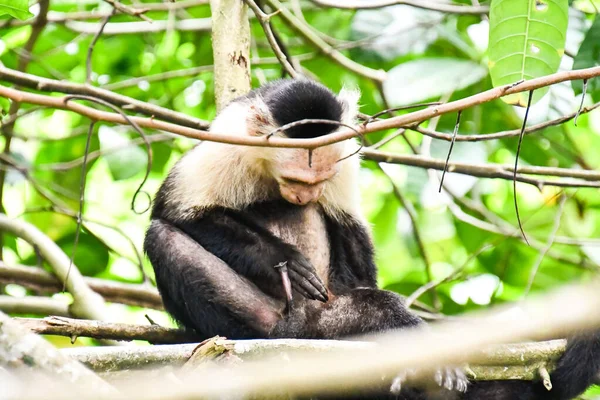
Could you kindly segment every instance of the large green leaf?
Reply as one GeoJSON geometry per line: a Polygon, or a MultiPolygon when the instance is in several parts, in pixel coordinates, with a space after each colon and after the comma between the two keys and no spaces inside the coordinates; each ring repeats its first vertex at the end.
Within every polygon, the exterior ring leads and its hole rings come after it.
{"type": "Polygon", "coordinates": [[[33,16],[33,14],[29,12],[28,0],[0,0],[0,15],[8,14],[15,18],[21,19],[25,19],[29,18],[33,16]]]}
{"type": "MultiPolygon", "coordinates": [[[[575,69],[588,68],[600,65],[600,18],[596,17],[595,21],[588,31],[574,60],[573,68],[575,69]]],[[[600,101],[600,79],[594,78],[589,81],[587,91],[594,99],[596,101],[600,101]]],[[[572,81],[572,86],[576,94],[582,93],[583,84],[582,81],[572,81]]]]}
{"type": "Polygon", "coordinates": [[[487,74],[486,69],[479,64],[468,60],[453,58],[423,58],[398,65],[389,71],[388,78],[384,83],[384,91],[390,103],[394,106],[413,104],[427,99],[438,98],[445,94],[463,89],[483,79],[487,74]]]}
{"type": "MultiPolygon", "coordinates": [[[[489,64],[493,85],[497,87],[515,82],[524,79],[529,79],[555,73],[558,69],[564,50],[568,20],[568,0],[493,0],[491,5],[490,14],[489,64]]],[[[502,98],[506,103],[524,106],[527,104],[527,93],[519,93],[502,98]]],[[[548,88],[535,90],[533,98],[534,103],[544,95],[548,88]]]]}
{"type": "Polygon", "coordinates": [[[109,168],[114,180],[124,180],[132,177],[147,167],[147,153],[139,147],[134,145],[128,145],[129,140],[126,136],[111,128],[103,126],[99,129],[100,149],[105,152],[104,159],[108,162],[109,168]]]}

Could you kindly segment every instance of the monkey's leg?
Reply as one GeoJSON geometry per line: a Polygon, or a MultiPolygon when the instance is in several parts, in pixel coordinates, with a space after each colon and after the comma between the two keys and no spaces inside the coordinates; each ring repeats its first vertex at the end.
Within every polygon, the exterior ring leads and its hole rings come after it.
{"type": "Polygon", "coordinates": [[[203,336],[223,335],[231,338],[266,337],[281,317],[284,304],[268,296],[246,279],[231,269],[221,260],[210,253],[179,229],[162,220],[153,220],[146,236],[144,247],[155,269],[157,283],[167,311],[188,328],[193,328],[203,336]]]}

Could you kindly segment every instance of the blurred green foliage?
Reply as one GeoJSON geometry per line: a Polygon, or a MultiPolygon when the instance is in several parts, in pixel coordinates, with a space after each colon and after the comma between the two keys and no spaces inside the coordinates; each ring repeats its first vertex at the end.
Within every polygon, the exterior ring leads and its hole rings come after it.
{"type": "MultiPolygon", "coordinates": [[[[458,278],[437,287],[443,313],[454,314],[496,303],[519,300],[526,295],[532,269],[559,213],[557,188],[518,184],[514,194],[511,181],[479,179],[449,172],[444,182],[458,200],[437,192],[437,179],[431,180],[424,169],[388,164],[384,168],[414,206],[434,279],[443,279],[459,267],[465,269],[458,278]],[[516,237],[507,237],[517,232],[513,198],[517,195],[525,230],[538,248],[530,247],[516,237]],[[497,232],[500,226],[508,230],[508,236],[497,232]]],[[[361,111],[370,115],[386,108],[384,95],[391,107],[418,102],[459,99],[492,88],[488,70],[488,21],[480,16],[439,13],[401,5],[378,10],[354,11],[316,8],[303,1],[305,20],[356,62],[390,73],[382,87],[341,67],[306,43],[275,16],[272,23],[291,54],[306,57],[301,66],[336,92],[345,85],[361,88],[361,111]]],[[[75,254],[75,262],[85,275],[139,283],[142,279],[135,251],[139,252],[150,213],[138,215],[131,208],[132,198],[145,173],[147,154],[131,127],[98,123],[89,150],[102,155],[88,160],[84,226],[75,254]]],[[[77,212],[82,163],[89,120],[69,112],[41,108],[17,119],[9,155],[28,167],[29,178],[9,169],[5,184],[4,205],[9,216],[22,216],[46,233],[71,256],[76,228],[76,218],[47,209],[53,202],[77,212]],[[43,196],[35,190],[29,179],[46,190],[43,196]]],[[[212,64],[212,51],[209,31],[171,31],[167,32],[103,35],[94,49],[92,84],[107,87],[121,81],[212,64]]],[[[412,232],[410,219],[395,197],[388,179],[371,161],[366,160],[358,183],[363,194],[363,207],[373,231],[382,287],[408,295],[426,282],[425,263],[412,232]]],[[[600,265],[600,191],[585,189],[567,189],[556,242],[541,262],[530,292],[534,293],[593,276],[589,268],[600,265]],[[575,244],[557,243],[576,238],[575,244]]],[[[580,115],[577,126],[571,121],[525,137],[519,164],[576,168],[600,168],[600,111],[580,115]]],[[[50,23],[41,34],[27,72],[49,78],[85,83],[85,62],[92,35],[77,33],[69,23],[50,23]]],[[[182,77],[144,80],[114,91],[210,121],[215,114],[212,72],[182,77]]],[[[574,2],[570,9],[567,48],[575,59],[575,68],[600,64],[598,22],[592,25],[594,16],[589,2],[574,2]]],[[[485,134],[520,128],[524,112],[498,100],[463,111],[459,134],[485,134]]],[[[451,158],[455,162],[513,164],[517,138],[471,143],[456,143],[451,158]]],[[[167,138],[152,142],[153,165],[144,191],[152,196],[170,168],[194,142],[184,138],[167,138]]],[[[530,111],[530,125],[576,111],[581,100],[569,83],[555,85],[530,111]]],[[[20,52],[31,31],[29,26],[0,28],[0,62],[15,69],[20,52]]],[[[5,262],[36,265],[35,250],[20,239],[6,238],[3,251],[5,262]]],[[[110,6],[101,1],[54,0],[50,8],[55,14],[95,10],[110,11],[110,6]]],[[[282,76],[281,67],[274,63],[253,65],[253,86],[282,76]]],[[[252,21],[254,61],[273,56],[258,24],[252,21]]],[[[207,18],[211,12],[206,4],[174,13],[175,18],[207,18]]],[[[411,153],[406,140],[399,136],[381,149],[401,153],[411,153]]],[[[452,132],[457,116],[450,114],[436,120],[438,131],[452,132]]],[[[429,146],[432,157],[444,158],[450,144],[434,140],[429,146]]],[[[600,100],[599,79],[590,82],[584,104],[600,100]]],[[[407,131],[406,138],[415,147],[423,146],[423,135],[407,131]]],[[[114,307],[134,321],[140,316],[133,308],[114,307]]],[[[122,13],[111,18],[111,23],[140,21],[122,13]]],[[[573,59],[568,54],[561,59],[563,69],[573,68],[573,59]]],[[[148,17],[166,20],[167,12],[150,11],[148,17]]],[[[136,211],[148,205],[144,195],[137,198],[136,211]]],[[[374,142],[394,132],[381,132],[369,136],[374,142]]],[[[143,270],[152,276],[152,268],[144,257],[143,270]]],[[[425,295],[419,300],[431,306],[431,296],[425,295]]],[[[22,112],[37,108],[23,104],[22,112]]],[[[578,95],[582,90],[574,83],[578,95]]]]}

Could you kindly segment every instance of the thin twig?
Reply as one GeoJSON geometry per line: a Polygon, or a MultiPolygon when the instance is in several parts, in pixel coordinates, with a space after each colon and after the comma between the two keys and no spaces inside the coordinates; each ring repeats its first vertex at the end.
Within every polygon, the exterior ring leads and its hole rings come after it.
{"type": "Polygon", "coordinates": [[[69,274],[73,265],[73,262],[75,257],[81,231],[82,219],[85,196],[85,192],[87,171],[87,158],[89,153],[91,138],[93,134],[95,123],[92,121],[89,126],[84,153],[83,166],[82,164],[80,179],[80,188],[79,207],[76,216],[76,228],[74,242],[68,270],[65,278],[63,282],[63,286],[62,291],[64,292],[69,278],[69,274]]]}
{"type": "Polygon", "coordinates": [[[137,17],[147,22],[153,22],[153,20],[143,14],[149,10],[145,8],[138,9],[123,5],[122,3],[116,0],[103,0],[112,5],[114,9],[116,9],[125,14],[137,17]]]}
{"type": "Polygon", "coordinates": [[[523,228],[520,217],[519,212],[517,194],[516,185],[517,179],[518,161],[520,153],[523,138],[526,125],[533,95],[533,89],[529,93],[528,101],[526,110],[519,139],[515,156],[515,163],[513,173],[513,181],[514,203],[516,215],[517,220],[519,228],[526,243],[529,245],[528,240],[523,228]]]}
{"type": "MultiPolygon", "coordinates": [[[[459,142],[473,142],[494,140],[520,136],[522,128],[517,129],[493,133],[464,135],[456,135],[458,136],[454,139],[459,142]]],[[[559,125],[575,118],[579,113],[574,112],[555,119],[527,127],[524,132],[526,134],[534,133],[549,127],[559,125]]],[[[406,128],[433,138],[448,141],[452,141],[453,135],[422,127],[417,125],[413,125],[406,128]]],[[[590,106],[579,109],[580,114],[587,113],[600,107],[600,101],[590,106]]]]}
{"type": "Polygon", "coordinates": [[[555,240],[558,230],[560,226],[560,222],[562,217],[567,197],[564,193],[561,193],[558,205],[558,208],[551,231],[550,232],[546,243],[539,253],[537,258],[534,263],[532,267],[526,288],[524,290],[523,297],[527,296],[531,289],[536,276],[540,266],[544,258],[552,246],[555,240]]]}
{"type": "Polygon", "coordinates": [[[472,6],[448,4],[442,2],[426,0],[350,0],[310,0],[318,6],[345,9],[370,9],[381,8],[393,5],[407,5],[423,9],[447,13],[468,15],[487,14],[490,8],[486,6],[472,6]]]}
{"type": "Polygon", "coordinates": [[[134,129],[144,141],[146,147],[147,161],[147,166],[145,174],[140,184],[134,193],[131,203],[131,210],[139,214],[142,214],[150,208],[151,204],[151,196],[147,193],[141,190],[148,179],[152,166],[152,150],[150,142],[148,140],[146,135],[137,124],[134,119],[126,115],[121,109],[114,105],[103,100],[89,96],[75,95],[65,96],[64,101],[67,102],[72,99],[86,100],[100,104],[112,109],[123,117],[134,129]],[[137,197],[140,193],[144,193],[148,198],[148,207],[139,213],[135,208],[135,204],[137,197]]]}
{"type": "Polygon", "coordinates": [[[452,150],[454,145],[458,130],[460,125],[461,111],[457,112],[457,117],[452,137],[452,141],[451,141],[446,160],[442,174],[440,179],[440,183],[438,192],[441,193],[443,186],[444,178],[447,171],[450,158],[452,150]]]}
{"type": "Polygon", "coordinates": [[[577,126],[577,120],[582,111],[585,98],[587,90],[588,81],[589,80],[585,79],[583,81],[583,85],[581,102],[574,118],[574,125],[577,126]]]}
{"type": "Polygon", "coordinates": [[[383,82],[386,76],[386,72],[382,70],[375,70],[355,62],[348,58],[324,41],[319,35],[314,32],[312,28],[303,21],[297,17],[277,0],[267,0],[267,3],[276,10],[279,10],[279,14],[289,25],[292,28],[305,38],[309,42],[334,61],[346,69],[359,75],[377,82],[383,82]]]}
{"type": "Polygon", "coordinates": [[[93,38],[88,48],[86,60],[86,84],[91,84],[92,70],[92,59],[93,51],[97,42],[102,34],[104,30],[106,25],[114,14],[117,8],[113,7],[112,12],[103,19],[101,23],[98,31],[93,38]]]}
{"type": "Polygon", "coordinates": [[[278,43],[275,37],[269,20],[280,11],[269,14],[264,13],[254,0],[243,0],[253,11],[263,29],[265,35],[276,57],[286,72],[293,78],[299,77],[299,75],[290,63],[278,43]]]}

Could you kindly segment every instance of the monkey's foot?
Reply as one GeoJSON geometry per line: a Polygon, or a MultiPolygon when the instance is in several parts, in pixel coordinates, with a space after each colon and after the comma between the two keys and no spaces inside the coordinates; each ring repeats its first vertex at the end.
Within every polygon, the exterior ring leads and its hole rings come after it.
{"type": "MultiPolygon", "coordinates": [[[[435,370],[433,377],[433,380],[441,387],[450,391],[455,391],[466,392],[469,381],[461,368],[443,367],[435,370]]],[[[390,393],[397,395],[401,392],[402,386],[406,381],[419,375],[417,370],[409,369],[398,374],[393,380],[390,389],[390,393]]]]}

